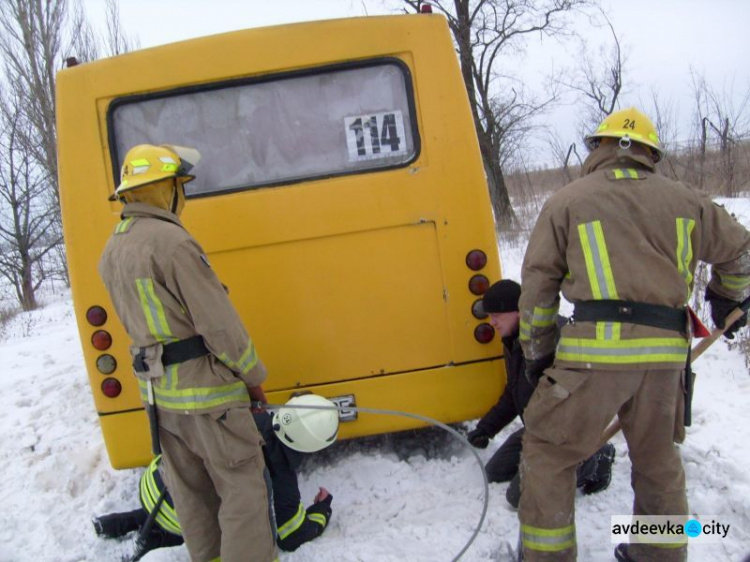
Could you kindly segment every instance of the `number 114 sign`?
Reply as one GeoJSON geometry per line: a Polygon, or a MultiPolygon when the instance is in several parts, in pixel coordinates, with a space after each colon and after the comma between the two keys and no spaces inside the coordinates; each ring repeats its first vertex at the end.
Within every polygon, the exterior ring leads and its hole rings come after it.
{"type": "Polygon", "coordinates": [[[349,161],[366,160],[396,156],[407,152],[405,132],[402,114],[399,110],[388,112],[349,117],[345,118],[344,122],[346,133],[349,161]]]}

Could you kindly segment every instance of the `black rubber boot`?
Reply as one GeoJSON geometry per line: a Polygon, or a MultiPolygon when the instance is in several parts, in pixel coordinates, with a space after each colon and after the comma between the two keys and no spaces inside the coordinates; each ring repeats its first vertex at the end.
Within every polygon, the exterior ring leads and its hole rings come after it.
{"type": "Polygon", "coordinates": [[[621,543],[616,546],[613,554],[618,562],[637,562],[634,558],[630,557],[628,553],[628,543],[621,543]]]}
{"type": "Polygon", "coordinates": [[[607,443],[593,456],[596,457],[596,469],[594,475],[585,481],[582,488],[582,492],[586,495],[595,493],[603,490],[607,488],[611,481],[611,473],[615,458],[615,447],[612,443],[607,443]]]}
{"type": "Polygon", "coordinates": [[[129,512],[113,513],[99,517],[95,517],[92,521],[96,534],[101,537],[108,538],[119,538],[133,531],[138,530],[145,520],[146,516],[144,510],[140,509],[129,512]]]}

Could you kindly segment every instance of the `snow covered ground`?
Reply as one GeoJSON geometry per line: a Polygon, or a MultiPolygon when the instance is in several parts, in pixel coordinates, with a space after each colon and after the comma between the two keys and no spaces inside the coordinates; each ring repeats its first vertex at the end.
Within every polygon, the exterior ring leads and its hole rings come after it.
{"type": "MultiPolygon", "coordinates": [[[[118,560],[129,551],[130,543],[96,538],[90,522],[91,515],[136,508],[139,470],[115,471],[109,466],[87,382],[69,294],[48,297],[45,308],[16,316],[0,334],[0,467],[0,562],[51,561],[69,562],[118,560]]],[[[310,502],[321,484],[334,494],[332,523],[322,537],[292,553],[280,555],[283,562],[335,561],[340,562],[451,561],[469,539],[481,515],[483,482],[473,455],[443,431],[431,430],[416,438],[386,436],[338,444],[305,462],[301,476],[303,499],[310,502]]],[[[732,525],[729,537],[720,544],[690,546],[691,561],[743,561],[750,553],[750,450],[747,445],[747,410],[750,405],[750,374],[739,353],[720,341],[696,362],[697,380],[693,425],[681,450],[687,474],[690,508],[698,516],[712,516],[732,525]]],[[[580,561],[613,561],[609,527],[611,514],[629,514],[633,497],[629,483],[630,464],[622,435],[616,436],[617,456],[611,487],[598,495],[577,498],[577,531],[580,561]]],[[[505,502],[506,484],[491,484],[488,515],[476,540],[461,560],[472,562],[511,560],[511,546],[515,547],[518,528],[517,515],[505,502]]],[[[525,242],[503,242],[500,249],[506,276],[518,279],[525,242]]],[[[187,561],[185,547],[156,550],[144,557],[145,562],[187,561]]],[[[743,199],[724,202],[750,227],[750,201],[743,199]]],[[[518,425],[516,421],[479,454],[485,462],[518,425]]]]}

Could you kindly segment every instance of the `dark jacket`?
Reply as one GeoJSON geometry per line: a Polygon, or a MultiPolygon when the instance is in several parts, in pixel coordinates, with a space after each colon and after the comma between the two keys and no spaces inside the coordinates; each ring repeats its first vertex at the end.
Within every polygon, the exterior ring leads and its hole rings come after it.
{"type": "MultiPolygon", "coordinates": [[[[482,419],[478,422],[477,427],[484,431],[488,436],[493,437],[498,433],[518,416],[523,420],[523,413],[535,389],[527,379],[524,373],[526,364],[525,359],[517,333],[510,337],[503,338],[504,354],[507,377],[506,386],[499,400],[482,419]]],[[[567,323],[567,318],[558,315],[557,320],[558,329],[567,323]]]]}
{"type": "Polygon", "coordinates": [[[332,496],[330,495],[324,500],[316,503],[305,509],[302,503],[296,473],[302,460],[303,454],[284,446],[273,431],[271,414],[263,412],[253,414],[257,427],[265,442],[263,449],[266,465],[270,474],[273,493],[273,503],[278,534],[277,543],[283,551],[293,551],[303,544],[321,535],[329,522],[332,512],[331,506],[332,496]]]}
{"type": "Polygon", "coordinates": [[[530,398],[534,391],[534,387],[529,383],[524,374],[525,366],[525,361],[517,333],[514,336],[503,338],[504,355],[507,377],[507,382],[504,390],[499,400],[478,423],[477,427],[484,431],[488,436],[493,437],[518,416],[523,416],[523,412],[530,398]]]}
{"type": "MultiPolygon", "coordinates": [[[[322,534],[330,520],[332,495],[328,496],[325,500],[318,502],[305,509],[302,503],[296,473],[302,459],[302,454],[282,445],[273,430],[271,415],[265,412],[253,413],[256,425],[265,442],[263,449],[266,466],[269,472],[273,495],[274,514],[278,532],[277,543],[282,550],[291,551],[322,534]]],[[[156,503],[159,496],[166,488],[158,469],[161,457],[157,457],[142,476],[140,486],[140,497],[144,512],[148,513],[156,503]]],[[[180,536],[181,531],[171,496],[167,493],[155,521],[158,527],[168,534],[180,536]]],[[[169,546],[182,543],[178,542],[167,542],[158,546],[169,546]]]]}

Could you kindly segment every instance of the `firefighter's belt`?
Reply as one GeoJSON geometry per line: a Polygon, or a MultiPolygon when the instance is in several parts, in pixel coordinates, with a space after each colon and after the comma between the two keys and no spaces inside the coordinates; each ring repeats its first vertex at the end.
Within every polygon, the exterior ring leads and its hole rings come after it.
{"type": "Polygon", "coordinates": [[[687,313],[685,309],[680,309],[659,305],[629,301],[613,300],[592,300],[578,302],[574,304],[573,322],[618,322],[649,326],[684,333],[687,329],[687,313]]]}
{"type": "Polygon", "coordinates": [[[162,364],[166,367],[173,364],[182,363],[186,361],[204,356],[210,353],[205,344],[202,336],[197,335],[190,338],[167,344],[164,345],[162,357],[162,364]]]}

